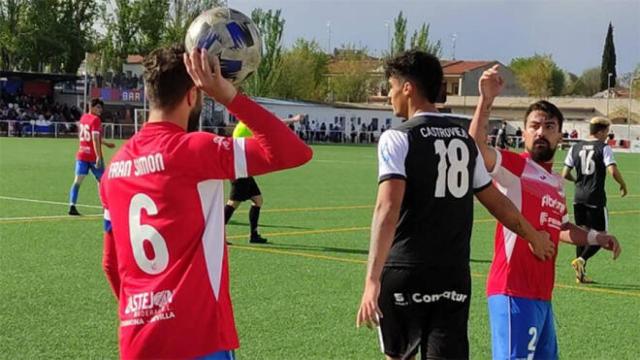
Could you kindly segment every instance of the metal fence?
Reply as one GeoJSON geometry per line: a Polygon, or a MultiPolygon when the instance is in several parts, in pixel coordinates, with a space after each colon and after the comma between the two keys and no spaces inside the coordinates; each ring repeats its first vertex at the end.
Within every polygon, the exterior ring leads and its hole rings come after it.
{"type": "MultiPolygon", "coordinates": [[[[60,138],[70,138],[78,136],[77,127],[76,123],[68,122],[49,122],[45,123],[36,121],[0,120],[0,136],[17,137],[37,137],[60,138]]],[[[343,131],[322,131],[298,130],[296,132],[300,138],[309,143],[366,144],[376,143],[381,133],[379,131],[371,132],[364,132],[360,131],[347,133],[343,131]]],[[[129,139],[136,131],[134,124],[103,123],[103,132],[104,138],[111,139],[129,139]]],[[[206,126],[200,130],[226,136],[230,136],[233,131],[233,127],[218,127],[206,126]]]]}

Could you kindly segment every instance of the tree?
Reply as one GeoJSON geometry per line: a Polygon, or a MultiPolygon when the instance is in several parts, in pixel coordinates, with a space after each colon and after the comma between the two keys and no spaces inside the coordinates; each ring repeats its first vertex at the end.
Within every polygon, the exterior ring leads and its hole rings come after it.
{"type": "Polygon", "coordinates": [[[430,24],[423,23],[419,30],[415,30],[411,38],[410,44],[412,49],[424,51],[437,57],[441,57],[441,42],[439,39],[437,42],[433,43],[429,41],[429,36],[430,24]]]}
{"type": "Polygon", "coordinates": [[[252,11],[251,17],[261,34],[263,50],[262,55],[262,59],[256,72],[246,81],[245,90],[249,93],[256,96],[270,96],[280,77],[281,72],[282,44],[282,37],[285,21],[281,16],[281,9],[275,11],[271,10],[265,11],[259,8],[257,8],[252,11]]]}
{"type": "Polygon", "coordinates": [[[336,101],[357,102],[365,102],[369,93],[369,70],[366,60],[368,58],[366,49],[356,49],[351,43],[343,46],[338,52],[336,59],[342,62],[342,69],[341,73],[334,76],[331,81],[331,90],[336,101]]]}
{"type": "Polygon", "coordinates": [[[600,67],[593,67],[595,68],[588,69],[583,72],[577,80],[571,93],[573,95],[579,95],[583,96],[590,97],[599,92],[600,84],[600,75],[601,71],[600,67]]]}
{"type": "Polygon", "coordinates": [[[579,79],[579,76],[573,73],[566,71],[564,73],[563,71],[565,85],[561,95],[565,96],[566,95],[571,95],[575,92],[575,87],[579,79]]]}
{"type": "Polygon", "coordinates": [[[290,50],[284,52],[282,59],[282,71],[280,79],[274,87],[273,91],[273,95],[281,98],[307,100],[323,101],[326,97],[328,88],[326,76],[328,69],[329,57],[315,40],[310,41],[300,38],[298,38],[290,50]]]}
{"type": "Polygon", "coordinates": [[[551,83],[550,87],[551,95],[554,96],[558,96],[562,95],[565,89],[566,78],[564,73],[549,57],[549,61],[551,61],[551,78],[550,83],[551,83]]]}
{"type": "Polygon", "coordinates": [[[94,32],[92,26],[97,14],[97,6],[94,0],[49,0],[27,1],[8,0],[0,3],[0,67],[10,69],[19,68],[23,70],[65,72],[74,73],[84,58],[84,53],[91,45],[94,32]]]}
{"type": "Polygon", "coordinates": [[[162,44],[163,37],[166,31],[166,22],[169,10],[169,0],[139,0],[139,32],[137,41],[138,45],[137,52],[143,55],[147,54],[162,44]]]}
{"type": "Polygon", "coordinates": [[[0,69],[11,70],[15,67],[20,44],[19,39],[23,30],[23,21],[26,8],[26,1],[22,0],[7,0],[0,3],[0,69]]]}
{"type": "Polygon", "coordinates": [[[391,46],[392,50],[391,56],[392,56],[404,51],[406,47],[405,45],[406,41],[407,33],[406,27],[407,23],[407,19],[403,15],[403,11],[400,11],[397,18],[394,21],[394,33],[391,46]]]}
{"type": "Polygon", "coordinates": [[[169,4],[166,27],[166,31],[164,35],[164,39],[163,43],[167,45],[177,43],[183,43],[189,26],[194,19],[205,10],[222,5],[226,3],[220,0],[170,0],[169,4]]]}
{"type": "Polygon", "coordinates": [[[75,73],[78,69],[85,57],[85,53],[90,50],[95,38],[95,31],[93,28],[94,23],[98,16],[99,9],[97,3],[91,0],[62,0],[60,3],[60,13],[58,18],[62,35],[67,40],[63,42],[64,49],[63,60],[63,71],[67,73],[75,73]]]}
{"type": "Polygon", "coordinates": [[[613,38],[613,28],[610,22],[607,33],[602,57],[601,71],[600,78],[600,91],[607,90],[610,83],[612,87],[615,87],[617,74],[616,73],[616,59],[615,48],[613,38]],[[611,74],[611,78],[609,81],[609,74],[611,74]]]}
{"type": "Polygon", "coordinates": [[[535,54],[534,56],[526,58],[514,58],[509,65],[514,72],[519,83],[523,89],[527,92],[529,96],[540,97],[546,97],[554,95],[559,95],[563,93],[565,79],[562,71],[553,61],[550,55],[541,55],[535,54]]]}
{"type": "Polygon", "coordinates": [[[104,13],[104,20],[107,30],[106,37],[106,41],[112,41],[109,47],[113,50],[112,54],[113,58],[108,59],[107,62],[112,63],[115,69],[119,70],[129,54],[135,53],[138,48],[137,40],[140,29],[140,16],[141,8],[139,3],[135,0],[113,0],[111,7],[113,11],[104,13]]]}

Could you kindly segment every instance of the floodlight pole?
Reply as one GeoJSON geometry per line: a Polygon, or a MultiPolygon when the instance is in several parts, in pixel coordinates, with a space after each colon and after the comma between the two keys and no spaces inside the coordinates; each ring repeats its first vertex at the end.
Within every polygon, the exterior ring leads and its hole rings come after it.
{"type": "Polygon", "coordinates": [[[328,36],[328,53],[330,56],[332,52],[331,47],[331,21],[329,21],[327,22],[328,36]]]}
{"type": "Polygon", "coordinates": [[[391,44],[390,29],[390,23],[389,21],[385,21],[384,25],[385,25],[387,32],[387,48],[389,52],[389,56],[393,55],[392,54],[391,44]]]}
{"type": "Polygon", "coordinates": [[[627,120],[628,130],[628,140],[631,141],[631,118],[632,110],[631,112],[632,107],[633,91],[633,84],[635,80],[640,80],[640,77],[632,77],[631,80],[629,89],[628,116],[627,120]]]}
{"type": "Polygon", "coordinates": [[[611,96],[611,78],[613,74],[612,73],[608,73],[608,78],[607,97],[607,118],[609,118],[609,99],[611,96]]]}
{"type": "Polygon", "coordinates": [[[87,102],[88,92],[88,83],[87,85],[88,77],[88,54],[89,53],[85,52],[84,65],[84,74],[83,95],[83,106],[82,113],[84,113],[88,112],[87,102]]]}

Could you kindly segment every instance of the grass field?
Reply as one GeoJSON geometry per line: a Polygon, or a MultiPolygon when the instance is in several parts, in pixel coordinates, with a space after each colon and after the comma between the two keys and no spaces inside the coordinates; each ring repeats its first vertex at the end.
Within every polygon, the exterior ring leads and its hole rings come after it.
{"type": "MultiPolygon", "coordinates": [[[[228,229],[229,238],[235,243],[230,249],[231,288],[241,345],[238,359],[381,359],[376,332],[355,328],[355,316],[361,295],[368,245],[368,232],[376,191],[376,156],[374,147],[316,146],[314,160],[303,168],[258,178],[265,197],[261,230],[271,245],[251,246],[247,243],[248,225],[246,204],[237,211],[228,229]]],[[[94,180],[89,177],[81,189],[79,210],[86,216],[78,218],[65,216],[68,190],[72,180],[76,140],[1,138],[0,143],[0,358],[12,359],[21,358],[116,358],[118,354],[116,304],[101,269],[102,236],[99,204],[94,180]]],[[[607,181],[611,232],[617,235],[623,246],[622,258],[613,263],[609,253],[600,253],[590,261],[590,273],[599,283],[587,286],[577,286],[569,263],[575,254],[572,246],[562,245],[558,258],[554,305],[561,358],[566,359],[637,359],[640,326],[640,155],[615,154],[629,187],[631,195],[621,200],[612,178],[607,181]]],[[[484,287],[492,255],[494,223],[485,210],[477,206],[472,244],[473,291],[469,333],[472,359],[490,359],[490,339],[484,287]]],[[[570,202],[574,186],[567,185],[570,202]]],[[[560,162],[565,153],[559,153],[555,160],[560,162]]]]}

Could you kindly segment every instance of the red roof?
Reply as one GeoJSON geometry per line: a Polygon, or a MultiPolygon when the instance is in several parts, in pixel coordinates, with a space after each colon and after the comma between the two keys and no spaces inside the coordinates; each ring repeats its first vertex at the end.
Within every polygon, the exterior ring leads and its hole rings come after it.
{"type": "Polygon", "coordinates": [[[129,55],[128,54],[126,63],[129,64],[142,64],[144,57],[140,55],[129,55]]]}
{"type": "Polygon", "coordinates": [[[449,60],[442,60],[441,64],[445,75],[461,75],[469,71],[479,68],[494,64],[496,61],[481,61],[449,60]]]}

